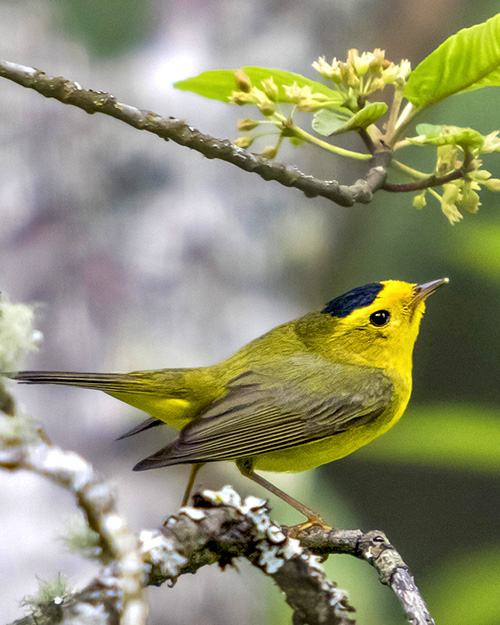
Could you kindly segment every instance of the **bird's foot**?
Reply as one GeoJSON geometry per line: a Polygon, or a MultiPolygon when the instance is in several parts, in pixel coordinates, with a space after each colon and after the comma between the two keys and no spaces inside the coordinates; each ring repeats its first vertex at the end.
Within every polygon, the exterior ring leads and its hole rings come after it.
{"type": "Polygon", "coordinates": [[[323,520],[319,516],[315,515],[311,515],[306,522],[284,528],[288,537],[294,538],[298,538],[300,534],[312,527],[318,527],[324,530],[329,531],[333,528],[325,524],[323,520]]]}

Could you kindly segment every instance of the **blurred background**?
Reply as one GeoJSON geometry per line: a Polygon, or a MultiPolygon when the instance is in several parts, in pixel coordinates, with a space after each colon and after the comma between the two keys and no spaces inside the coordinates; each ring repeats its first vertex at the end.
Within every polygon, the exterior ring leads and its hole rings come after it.
{"type": "MultiPolygon", "coordinates": [[[[500,199],[484,191],[480,211],[452,227],[432,199],[423,211],[413,209],[411,196],[378,193],[372,205],[341,208],[323,199],[314,199],[128,127],[106,116],[91,116],[3,80],[0,84],[0,290],[16,302],[35,303],[44,340],[38,353],[25,359],[25,369],[116,371],[211,364],[277,324],[302,315],[354,286],[390,278],[421,282],[448,276],[452,283],[431,299],[416,348],[414,396],[405,418],[385,436],[346,459],[304,474],[272,476],[273,481],[340,527],[384,530],[408,563],[437,623],[484,625],[499,623],[500,545],[500,331],[500,199]]],[[[250,112],[173,89],[171,83],[209,69],[259,65],[298,72],[319,80],[310,64],[320,56],[345,58],[348,48],[383,48],[390,60],[410,59],[413,67],[448,36],[497,13],[497,2],[448,0],[310,0],[217,0],[0,0],[0,57],[113,93],[120,101],[181,118],[213,136],[236,139],[236,121],[250,112]]],[[[122,510],[134,531],[155,526],[178,509],[189,471],[188,466],[135,474],[130,467],[175,436],[167,428],[122,441],[114,439],[145,416],[101,393],[65,388],[13,387],[22,409],[42,422],[53,442],[82,454],[116,485],[122,510]]],[[[0,566],[2,623],[23,615],[20,600],[37,589],[37,578],[53,579],[60,570],[76,585],[89,581],[95,566],[65,551],[60,538],[76,509],[69,494],[28,473],[0,474],[0,566]]],[[[194,577],[183,576],[174,588],[149,588],[150,624],[290,623],[290,612],[275,587],[244,562],[236,570],[203,569],[194,577]]],[[[349,591],[359,623],[374,625],[405,622],[397,601],[367,564],[339,555],[325,563],[328,574],[349,591]]],[[[442,102],[421,121],[471,126],[485,133],[500,127],[497,89],[483,89],[442,102]]],[[[363,170],[313,149],[285,147],[279,158],[317,176],[353,182],[363,170]]],[[[197,486],[217,488],[231,482],[242,494],[269,495],[239,475],[233,464],[223,463],[204,468],[197,486]]],[[[301,520],[294,511],[272,498],[273,518],[288,524],[301,520]]],[[[500,178],[500,157],[494,154],[485,165],[500,178]]]]}

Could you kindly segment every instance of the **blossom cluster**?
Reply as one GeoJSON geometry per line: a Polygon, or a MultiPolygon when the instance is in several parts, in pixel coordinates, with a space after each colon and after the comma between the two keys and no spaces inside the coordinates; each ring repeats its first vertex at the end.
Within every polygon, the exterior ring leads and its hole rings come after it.
{"type": "Polygon", "coordinates": [[[411,71],[411,66],[409,60],[402,60],[400,64],[395,64],[385,58],[385,51],[377,48],[372,52],[364,52],[360,55],[357,49],[349,49],[346,63],[335,58],[329,64],[323,56],[311,65],[324,77],[333,81],[339,90],[346,94],[346,100],[358,101],[359,97],[366,98],[376,90],[382,90],[388,85],[392,84],[399,88],[403,87],[411,71]]]}

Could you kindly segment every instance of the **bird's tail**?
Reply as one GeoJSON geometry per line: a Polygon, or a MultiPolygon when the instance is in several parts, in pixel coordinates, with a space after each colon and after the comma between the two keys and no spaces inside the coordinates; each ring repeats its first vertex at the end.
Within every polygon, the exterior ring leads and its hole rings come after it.
{"type": "Polygon", "coordinates": [[[132,406],[149,413],[154,419],[139,425],[124,436],[128,436],[163,422],[180,429],[189,421],[195,407],[193,403],[193,393],[190,373],[198,371],[191,369],[164,369],[149,371],[136,371],[128,373],[92,373],[45,371],[24,371],[7,374],[1,374],[25,384],[49,384],[70,386],[100,390],[132,406]],[[159,423],[154,422],[159,418],[159,423]]]}
{"type": "Polygon", "coordinates": [[[149,393],[154,392],[154,384],[150,383],[152,379],[140,374],[147,372],[127,373],[94,373],[72,372],[46,371],[22,371],[14,373],[2,374],[21,383],[30,384],[48,384],[74,386],[99,390],[112,394],[115,393],[149,393]]]}

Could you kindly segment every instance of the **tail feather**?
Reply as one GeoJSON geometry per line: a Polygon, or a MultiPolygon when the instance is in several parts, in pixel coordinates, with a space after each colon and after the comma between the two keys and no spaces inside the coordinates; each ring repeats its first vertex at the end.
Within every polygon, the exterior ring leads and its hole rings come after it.
{"type": "Polygon", "coordinates": [[[7,374],[3,374],[24,384],[46,384],[63,385],[80,387],[101,390],[108,393],[146,393],[154,391],[151,382],[131,373],[90,373],[70,372],[48,371],[22,371],[17,373],[7,374]]]}

